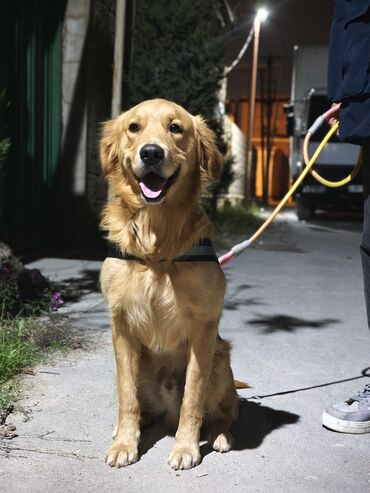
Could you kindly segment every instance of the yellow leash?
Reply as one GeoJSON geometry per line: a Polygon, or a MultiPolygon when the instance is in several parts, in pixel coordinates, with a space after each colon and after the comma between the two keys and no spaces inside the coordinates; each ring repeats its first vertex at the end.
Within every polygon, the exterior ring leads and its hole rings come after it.
{"type": "Polygon", "coordinates": [[[352,172],[352,173],[342,180],[335,182],[331,182],[323,178],[317,173],[311,169],[325,146],[332,136],[339,129],[339,124],[337,121],[330,129],[319,145],[311,158],[308,157],[308,143],[312,133],[308,132],[305,141],[307,140],[305,148],[306,149],[304,158],[306,166],[290,189],[273,211],[266,221],[261,226],[250,238],[232,247],[230,251],[218,258],[221,265],[224,265],[234,259],[246,249],[258,238],[259,238],[275,218],[295,192],[309,172],[321,183],[329,187],[339,187],[351,181],[356,175],[362,163],[361,158],[352,172]]]}
{"type": "MultiPolygon", "coordinates": [[[[347,184],[355,178],[362,164],[362,153],[361,151],[359,159],[356,165],[350,174],[346,177],[340,180],[336,181],[330,181],[320,176],[318,172],[310,168],[310,172],[315,179],[321,184],[331,188],[337,188],[343,186],[347,184]]],[[[307,167],[309,165],[310,159],[308,153],[308,145],[313,133],[308,131],[304,140],[303,147],[303,153],[304,161],[307,167]]],[[[338,122],[334,126],[337,131],[338,127],[338,122]]]]}

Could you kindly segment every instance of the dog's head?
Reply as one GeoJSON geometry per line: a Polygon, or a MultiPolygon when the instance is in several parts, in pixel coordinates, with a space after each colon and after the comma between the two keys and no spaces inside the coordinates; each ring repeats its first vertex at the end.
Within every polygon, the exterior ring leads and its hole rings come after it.
{"type": "Polygon", "coordinates": [[[166,100],[156,99],[143,102],[113,120],[105,122],[101,144],[101,159],[103,170],[114,186],[116,194],[132,204],[157,204],[165,200],[170,201],[182,200],[198,194],[204,177],[219,179],[222,166],[222,157],[215,144],[214,134],[199,116],[192,116],[180,106],[166,100]]]}

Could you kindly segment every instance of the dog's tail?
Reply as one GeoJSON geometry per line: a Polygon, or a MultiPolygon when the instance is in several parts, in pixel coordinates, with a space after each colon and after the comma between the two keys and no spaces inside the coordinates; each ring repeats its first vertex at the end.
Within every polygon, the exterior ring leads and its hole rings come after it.
{"type": "Polygon", "coordinates": [[[236,380],[234,380],[235,389],[242,389],[253,388],[247,383],[242,381],[236,380]]]}

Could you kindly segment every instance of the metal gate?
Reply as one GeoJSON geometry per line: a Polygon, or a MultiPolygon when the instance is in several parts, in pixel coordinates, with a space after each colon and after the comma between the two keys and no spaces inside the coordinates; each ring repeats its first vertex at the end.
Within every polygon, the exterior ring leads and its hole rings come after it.
{"type": "Polygon", "coordinates": [[[7,111],[7,122],[8,134],[11,139],[11,148],[7,160],[4,192],[2,198],[4,214],[0,239],[5,239],[12,246],[22,250],[51,246],[56,229],[56,199],[55,176],[59,161],[61,128],[61,25],[66,1],[54,0],[16,0],[12,2],[0,0],[0,55],[3,69],[0,78],[0,89],[6,88],[9,103],[7,111]]]}

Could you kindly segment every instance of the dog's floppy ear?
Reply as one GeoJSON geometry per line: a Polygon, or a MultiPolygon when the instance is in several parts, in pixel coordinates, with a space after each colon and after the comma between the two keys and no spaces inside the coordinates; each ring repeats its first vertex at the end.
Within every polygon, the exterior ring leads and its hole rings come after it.
{"type": "Polygon", "coordinates": [[[105,175],[110,175],[116,170],[118,166],[119,156],[120,134],[120,117],[107,121],[103,123],[103,127],[102,136],[100,143],[100,156],[102,168],[105,175]]]}
{"type": "Polygon", "coordinates": [[[201,116],[195,116],[195,130],[198,148],[198,157],[200,164],[201,172],[211,179],[217,180],[220,178],[223,164],[223,157],[217,148],[215,141],[215,134],[207,125],[201,116]]]}

